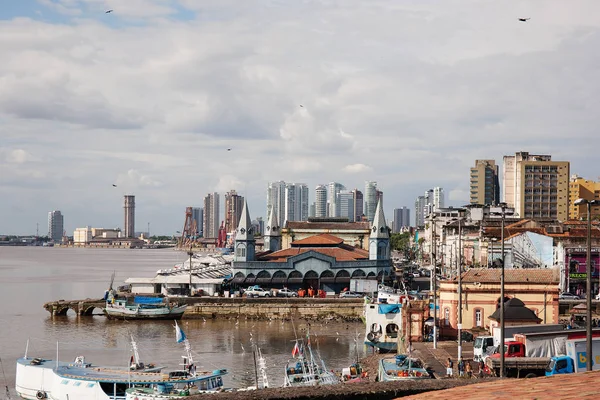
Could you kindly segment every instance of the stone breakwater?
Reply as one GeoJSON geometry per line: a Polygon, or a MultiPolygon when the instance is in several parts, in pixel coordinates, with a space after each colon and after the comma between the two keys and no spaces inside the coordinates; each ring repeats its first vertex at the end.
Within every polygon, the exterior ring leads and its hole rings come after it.
{"type": "Polygon", "coordinates": [[[363,314],[364,304],[363,299],[313,298],[234,298],[207,297],[203,298],[188,298],[184,301],[189,305],[183,318],[230,319],[236,319],[243,318],[261,320],[275,319],[316,320],[350,321],[360,321],[363,314]]]}

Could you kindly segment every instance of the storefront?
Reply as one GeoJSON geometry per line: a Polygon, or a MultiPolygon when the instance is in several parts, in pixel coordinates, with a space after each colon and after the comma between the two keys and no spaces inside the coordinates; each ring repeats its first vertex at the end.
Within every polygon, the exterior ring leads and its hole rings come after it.
{"type": "MultiPolygon", "coordinates": [[[[587,249],[584,247],[578,247],[576,248],[566,248],[565,265],[567,265],[567,286],[570,293],[576,294],[585,297],[587,276],[587,249]]],[[[591,255],[592,279],[592,293],[597,294],[599,290],[600,266],[600,252],[598,248],[591,248],[591,255]]]]}

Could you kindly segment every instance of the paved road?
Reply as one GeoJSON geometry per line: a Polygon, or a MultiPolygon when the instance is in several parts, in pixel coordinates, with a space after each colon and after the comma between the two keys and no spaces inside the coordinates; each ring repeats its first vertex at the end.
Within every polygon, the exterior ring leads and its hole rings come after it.
{"type": "MultiPolygon", "coordinates": [[[[431,367],[438,378],[444,377],[446,373],[446,368],[445,364],[448,358],[451,358],[454,362],[455,376],[458,376],[457,370],[458,350],[458,343],[455,341],[439,341],[436,349],[433,348],[433,342],[421,342],[413,343],[413,348],[415,351],[417,356],[423,360],[425,364],[431,367]]],[[[463,342],[462,351],[462,356],[465,361],[472,361],[473,357],[473,342],[467,343],[463,342]]],[[[476,365],[472,362],[473,372],[477,371],[476,365]]]]}

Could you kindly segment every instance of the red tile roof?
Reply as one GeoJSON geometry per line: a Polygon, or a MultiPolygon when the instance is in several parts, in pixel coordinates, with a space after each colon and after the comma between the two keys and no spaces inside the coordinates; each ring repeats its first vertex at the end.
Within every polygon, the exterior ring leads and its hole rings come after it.
{"type": "Polygon", "coordinates": [[[271,262],[285,262],[290,257],[305,253],[310,251],[314,251],[334,258],[338,261],[348,261],[365,260],[369,258],[369,252],[360,248],[354,248],[349,246],[343,248],[339,247],[329,247],[325,248],[315,247],[304,247],[300,248],[296,247],[282,250],[261,256],[259,260],[271,262]]]}
{"type": "MultiPolygon", "coordinates": [[[[505,283],[528,283],[551,284],[558,284],[560,280],[559,277],[559,269],[505,269],[505,283]]],[[[500,283],[501,269],[474,268],[463,273],[462,278],[462,282],[500,283]]]]}
{"type": "Polygon", "coordinates": [[[292,247],[304,247],[308,245],[318,246],[323,245],[338,245],[343,244],[344,240],[336,236],[329,234],[319,234],[295,241],[291,243],[292,247]]]}
{"type": "Polygon", "coordinates": [[[529,379],[519,379],[509,378],[487,382],[434,391],[403,397],[402,400],[445,400],[449,399],[474,400],[484,399],[489,400],[522,399],[553,400],[557,399],[566,400],[593,399],[598,397],[598,382],[600,378],[600,371],[567,374],[529,379]]]}

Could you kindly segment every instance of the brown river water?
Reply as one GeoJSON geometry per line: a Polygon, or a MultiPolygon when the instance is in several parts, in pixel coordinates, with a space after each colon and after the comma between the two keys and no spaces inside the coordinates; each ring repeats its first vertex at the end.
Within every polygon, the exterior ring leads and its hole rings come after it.
{"type": "MultiPolygon", "coordinates": [[[[71,300],[102,297],[109,284],[111,274],[115,271],[115,285],[120,285],[129,277],[153,277],[158,269],[170,268],[185,259],[185,253],[169,249],[155,250],[91,249],[36,247],[3,247],[0,252],[0,400],[5,398],[4,386],[8,386],[14,400],[15,360],[23,356],[29,338],[28,356],[56,359],[57,348],[60,360],[69,361],[80,355],[86,356],[86,361],[101,365],[128,366],[131,353],[130,334],[134,336],[138,345],[141,361],[174,367],[181,362],[184,346],[176,343],[173,321],[111,321],[100,314],[89,317],[77,317],[71,310],[66,317],[53,317],[42,307],[45,302],[62,299],[71,300]]],[[[307,322],[255,321],[240,318],[240,320],[183,320],[179,322],[191,343],[195,362],[206,370],[225,368],[230,372],[224,381],[227,387],[240,388],[254,385],[254,359],[251,350],[251,336],[258,344],[266,360],[270,386],[281,386],[283,382],[283,371],[286,361],[290,358],[296,331],[299,337],[307,322]]],[[[320,354],[328,368],[338,370],[352,363],[356,356],[363,357],[366,351],[362,343],[364,328],[361,323],[318,322],[310,324],[312,350],[320,354]]]]}

